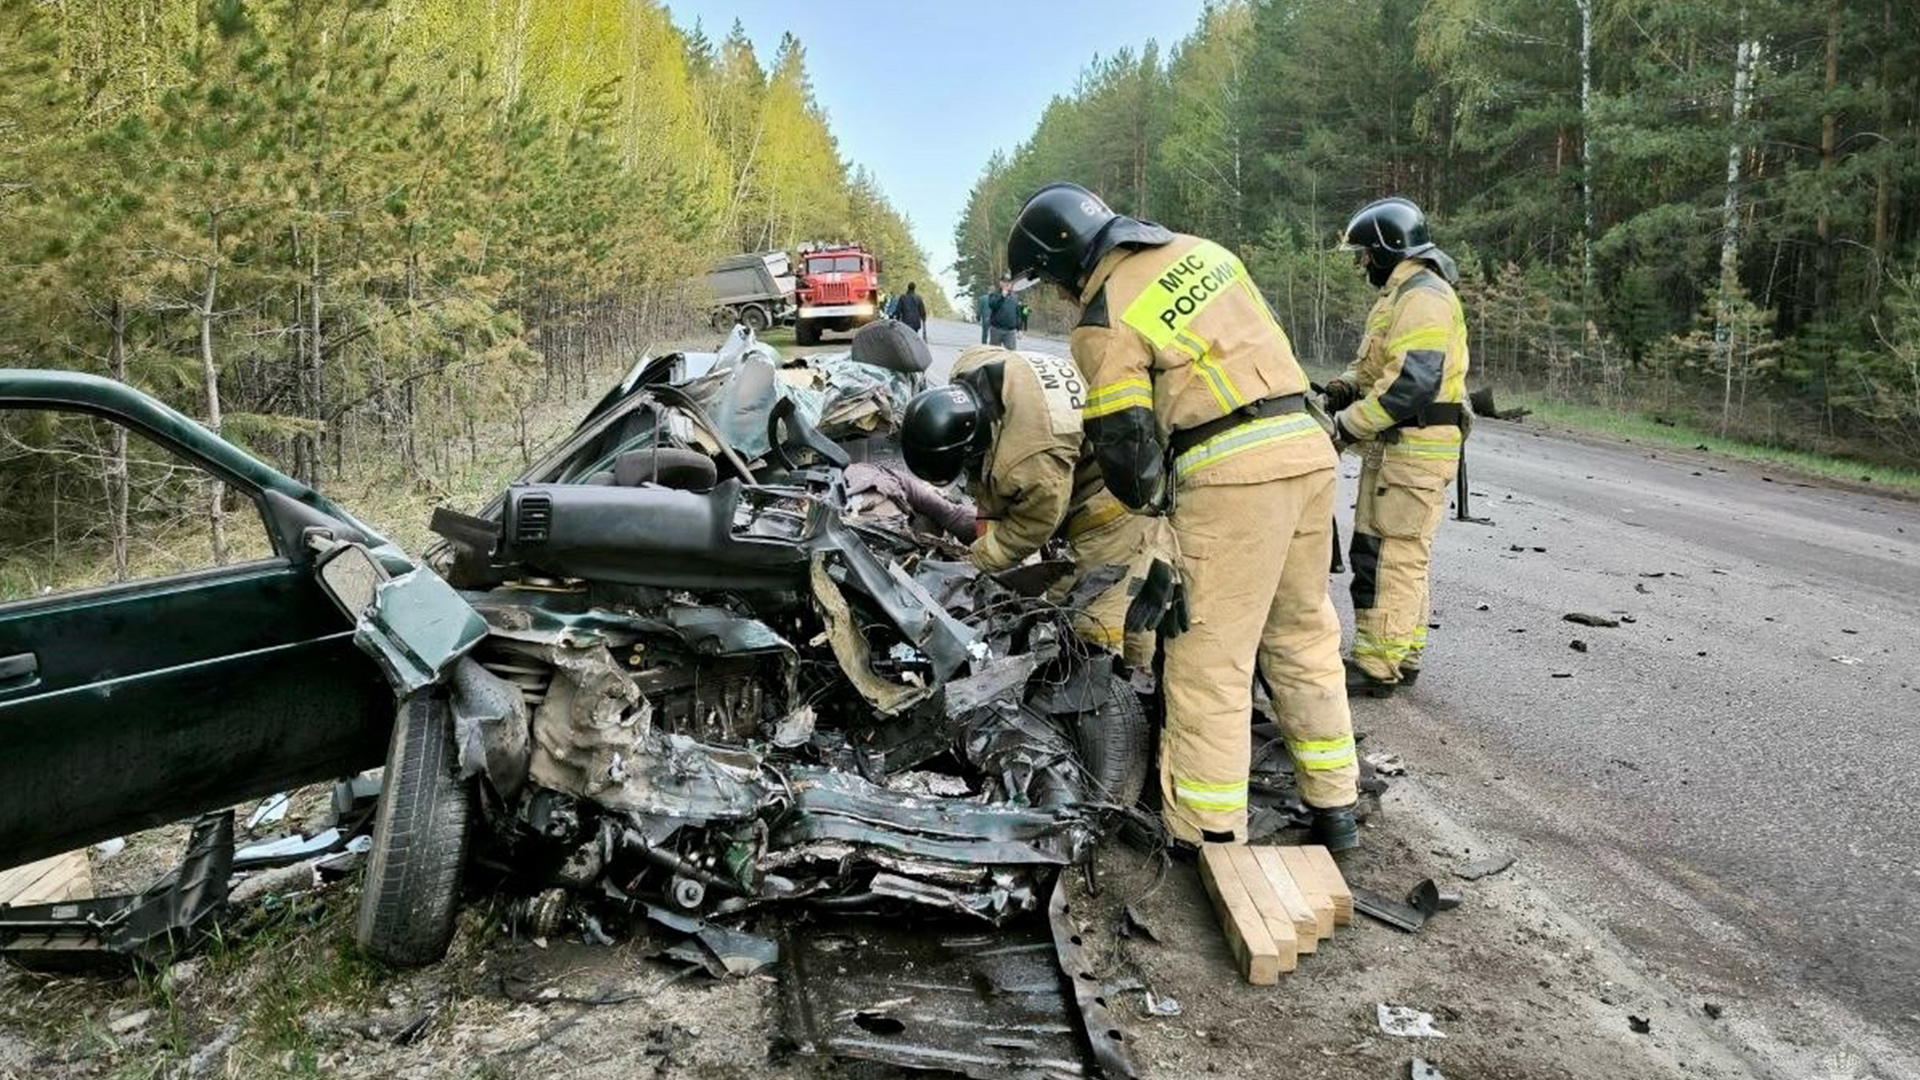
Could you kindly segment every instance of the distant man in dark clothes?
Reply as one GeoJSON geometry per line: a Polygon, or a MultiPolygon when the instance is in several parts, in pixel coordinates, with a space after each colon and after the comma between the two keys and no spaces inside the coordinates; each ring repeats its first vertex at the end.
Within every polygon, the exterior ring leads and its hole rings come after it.
{"type": "Polygon", "coordinates": [[[989,343],[1009,349],[1017,349],[1018,332],[1021,324],[1021,302],[1012,290],[1011,279],[1003,278],[996,293],[989,300],[989,322],[990,326],[989,343]]]}
{"type": "Polygon", "coordinates": [[[923,337],[926,337],[926,328],[927,314],[923,299],[917,292],[917,283],[909,282],[905,292],[897,298],[893,317],[923,337]]]}
{"type": "Polygon", "coordinates": [[[993,292],[984,292],[976,299],[976,314],[980,329],[980,344],[988,344],[990,335],[991,308],[993,292]]]}

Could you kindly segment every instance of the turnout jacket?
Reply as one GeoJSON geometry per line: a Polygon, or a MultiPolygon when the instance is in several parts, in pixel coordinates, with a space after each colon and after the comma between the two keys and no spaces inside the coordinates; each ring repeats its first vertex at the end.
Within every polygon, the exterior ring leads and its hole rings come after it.
{"type": "Polygon", "coordinates": [[[1070,516],[1095,509],[1103,493],[1098,471],[1090,459],[1082,461],[1084,383],[1072,362],[1064,358],[987,346],[972,346],[961,353],[949,376],[955,382],[967,382],[993,404],[992,441],[980,467],[968,476],[969,493],[986,528],[971,546],[973,561],[984,571],[997,572],[1019,564],[1059,532],[1070,516]]]}
{"type": "Polygon", "coordinates": [[[1135,233],[1150,240],[1115,248],[1100,259],[1078,297],[1084,314],[1071,336],[1072,355],[1089,385],[1084,418],[1093,453],[1109,490],[1131,509],[1144,510],[1164,503],[1165,485],[1242,484],[1289,477],[1335,466],[1336,456],[1325,430],[1304,408],[1287,411],[1255,408],[1306,393],[1308,382],[1285,334],[1238,258],[1217,243],[1140,224],[1135,233]],[[1192,430],[1238,413],[1246,418],[1192,445],[1192,430]],[[1169,463],[1165,450],[1170,441],[1178,452],[1169,463]]]}
{"type": "Polygon", "coordinates": [[[1438,269],[1415,257],[1395,266],[1367,317],[1365,333],[1356,358],[1342,377],[1354,386],[1360,396],[1336,416],[1349,435],[1365,441],[1393,431],[1384,450],[1388,457],[1412,460],[1454,460],[1465,432],[1455,421],[1421,424],[1422,412],[1437,404],[1464,408],[1465,382],[1470,362],[1464,311],[1455,291],[1438,269]]]}

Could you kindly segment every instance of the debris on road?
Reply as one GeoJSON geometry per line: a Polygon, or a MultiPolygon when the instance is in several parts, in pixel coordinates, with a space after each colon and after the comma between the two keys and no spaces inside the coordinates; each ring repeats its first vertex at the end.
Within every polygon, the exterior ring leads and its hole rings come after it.
{"type": "Polygon", "coordinates": [[[249,817],[245,827],[250,832],[254,832],[263,825],[276,824],[286,818],[291,806],[290,795],[286,792],[280,792],[270,796],[261,802],[249,817]]]}
{"type": "Polygon", "coordinates": [[[1118,934],[1124,939],[1141,938],[1158,944],[1162,939],[1145,918],[1136,904],[1127,904],[1122,907],[1118,934]]]}
{"type": "Polygon", "coordinates": [[[1723,1006],[1717,1003],[1711,1002],[1705,1002],[1702,1006],[1702,1011],[1707,1018],[1717,1020],[1723,1016],[1724,1010],[1723,1006]]]}
{"type": "Polygon", "coordinates": [[[1612,617],[1581,612],[1571,612],[1563,616],[1564,621],[1596,628],[1614,628],[1620,625],[1619,620],[1612,617]]]}
{"type": "Polygon", "coordinates": [[[1434,1015],[1406,1006],[1381,1003],[1376,1006],[1378,1027],[1382,1033],[1390,1036],[1416,1038],[1446,1038],[1445,1034],[1434,1027],[1434,1015]]]}
{"type": "Polygon", "coordinates": [[[1438,912],[1458,907],[1462,899],[1458,893],[1442,890],[1434,879],[1424,879],[1410,890],[1404,902],[1391,900],[1383,895],[1358,886],[1351,886],[1354,909],[1398,929],[1408,932],[1417,932],[1438,912]]]}
{"type": "Polygon", "coordinates": [[[1458,867],[1453,871],[1456,876],[1467,881],[1476,881],[1486,877],[1498,874],[1510,868],[1518,860],[1514,855],[1495,855],[1482,858],[1458,867]]]}
{"type": "Polygon", "coordinates": [[[1629,1014],[1627,1018],[1630,1031],[1637,1034],[1649,1034],[1651,1030],[1651,1022],[1649,1018],[1629,1014]]]}
{"type": "Polygon", "coordinates": [[[1143,1015],[1156,1018],[1176,1017],[1182,1015],[1183,1009],[1181,1003],[1175,998],[1168,996],[1157,996],[1150,988],[1145,990],[1143,1002],[1143,1015]]]}
{"type": "Polygon", "coordinates": [[[1829,657],[1830,661],[1850,666],[1863,664],[1865,662],[1862,658],[1845,654],[1840,654],[1829,657]]]}
{"type": "Polygon", "coordinates": [[[1409,1080],[1445,1080],[1444,1076],[1438,1069],[1422,1058],[1414,1057],[1409,1064],[1409,1080]]]}
{"type": "Polygon", "coordinates": [[[1406,767],[1400,755],[1393,752],[1379,751],[1364,756],[1365,760],[1370,764],[1376,774],[1389,777],[1406,775],[1406,767]]]}
{"type": "Polygon", "coordinates": [[[1581,639],[1572,639],[1569,643],[1569,648],[1573,651],[1581,653],[1585,653],[1589,651],[1588,643],[1581,639]]]}

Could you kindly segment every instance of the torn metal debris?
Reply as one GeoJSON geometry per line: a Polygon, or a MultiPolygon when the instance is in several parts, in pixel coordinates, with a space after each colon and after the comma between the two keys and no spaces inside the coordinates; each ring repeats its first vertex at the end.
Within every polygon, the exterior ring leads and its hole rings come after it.
{"type": "Polygon", "coordinates": [[[130,961],[157,965],[187,946],[226,902],[234,847],[234,819],[231,810],[204,815],[195,822],[181,864],[160,880],[140,893],[45,904],[0,907],[0,954],[31,968],[69,970],[130,961]]]}

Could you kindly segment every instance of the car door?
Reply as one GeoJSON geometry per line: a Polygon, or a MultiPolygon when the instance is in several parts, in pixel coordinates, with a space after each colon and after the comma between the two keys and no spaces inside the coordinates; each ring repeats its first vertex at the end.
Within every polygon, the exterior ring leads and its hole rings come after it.
{"type": "Polygon", "coordinates": [[[297,537],[329,520],[312,506],[262,486],[260,476],[293,484],[148,398],[116,413],[110,389],[81,408],[8,394],[0,384],[0,866],[8,866],[304,782],[346,775],[381,761],[394,714],[393,693],[373,661],[353,645],[351,622],[321,590],[297,537]],[[216,558],[210,538],[214,485],[222,487],[226,559],[216,558]]]}

